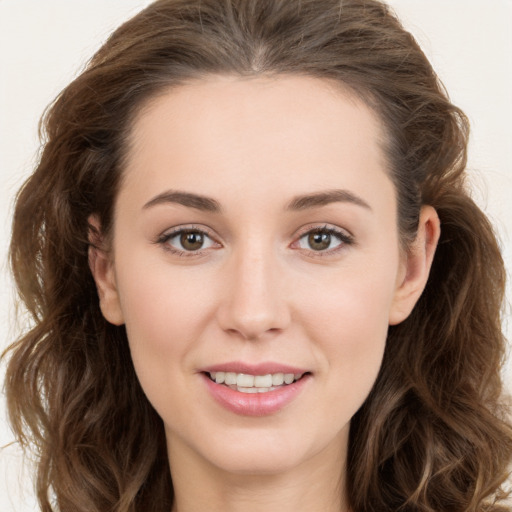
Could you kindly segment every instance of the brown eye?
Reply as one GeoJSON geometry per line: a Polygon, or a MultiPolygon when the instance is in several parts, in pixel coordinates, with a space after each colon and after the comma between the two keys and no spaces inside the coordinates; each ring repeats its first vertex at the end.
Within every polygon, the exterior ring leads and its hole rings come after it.
{"type": "Polygon", "coordinates": [[[162,235],[158,241],[158,242],[166,247],[167,250],[181,255],[184,253],[191,253],[190,255],[206,249],[212,248],[219,245],[204,231],[197,229],[179,229],[171,233],[162,235]]]}
{"type": "Polygon", "coordinates": [[[331,241],[332,235],[327,232],[311,232],[308,236],[308,242],[309,248],[316,251],[320,251],[329,248],[331,241]]]}
{"type": "Polygon", "coordinates": [[[322,228],[315,228],[303,234],[297,241],[295,246],[302,249],[319,253],[319,255],[326,254],[333,254],[344,246],[353,244],[353,237],[342,230],[326,226],[322,228]]]}
{"type": "Polygon", "coordinates": [[[180,241],[181,245],[185,250],[190,251],[195,251],[201,249],[204,243],[204,234],[200,232],[196,231],[183,231],[180,236],[180,241]]]}

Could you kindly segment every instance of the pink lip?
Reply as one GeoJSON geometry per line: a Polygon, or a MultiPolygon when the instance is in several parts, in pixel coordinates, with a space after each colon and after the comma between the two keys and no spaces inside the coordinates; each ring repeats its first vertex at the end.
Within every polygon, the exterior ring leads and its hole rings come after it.
{"type": "Polygon", "coordinates": [[[224,372],[243,373],[253,375],[263,375],[279,373],[303,374],[309,371],[305,369],[273,362],[265,362],[257,364],[249,364],[241,362],[228,362],[225,363],[214,365],[200,369],[200,371],[205,373],[222,371],[224,372]]]}
{"type": "MultiPolygon", "coordinates": [[[[311,374],[306,374],[300,379],[288,385],[284,385],[278,389],[262,393],[258,393],[250,394],[237,391],[223,384],[218,384],[211,380],[206,373],[200,373],[208,390],[216,401],[226,409],[238,415],[251,416],[264,416],[276,413],[292,402],[301,392],[311,379],[311,374]]],[[[255,372],[253,366],[249,371],[247,366],[245,366],[245,372],[254,375],[264,375],[270,373],[302,373],[302,371],[288,367],[287,372],[283,371],[283,366],[277,371],[269,371],[267,366],[264,367],[268,370],[261,372],[261,367],[255,372]]],[[[232,365],[228,371],[235,371],[232,365]]],[[[228,367],[223,364],[222,368],[226,369],[228,367]]],[[[238,370],[244,369],[237,365],[238,370]]],[[[244,371],[237,371],[237,373],[244,373],[244,371]]],[[[207,371],[223,371],[222,370],[212,370],[207,371]]]]}

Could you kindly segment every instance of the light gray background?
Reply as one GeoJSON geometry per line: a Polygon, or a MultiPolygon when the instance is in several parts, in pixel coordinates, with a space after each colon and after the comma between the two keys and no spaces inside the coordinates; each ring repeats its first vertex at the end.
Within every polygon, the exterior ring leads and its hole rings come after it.
{"type": "MultiPolygon", "coordinates": [[[[150,2],[139,0],[0,0],[0,351],[12,340],[16,330],[13,318],[13,292],[5,261],[10,229],[10,220],[14,195],[36,160],[38,120],[45,107],[76,74],[113,29],[150,2]]],[[[476,199],[495,223],[501,237],[507,268],[512,270],[512,141],[510,125],[512,114],[512,0],[390,0],[406,27],[414,33],[446,86],[453,101],[467,113],[472,123],[469,166],[476,199]]],[[[0,451],[0,511],[25,512],[36,510],[30,479],[30,467],[23,468],[18,448],[10,446],[0,451]]],[[[0,447],[12,442],[12,435],[6,425],[3,396],[0,401],[0,447]]],[[[512,376],[507,367],[506,383],[512,390],[512,376]]],[[[505,327],[510,339],[511,327],[506,323],[505,327]]],[[[3,375],[3,366],[0,370],[0,381],[3,375]]]]}

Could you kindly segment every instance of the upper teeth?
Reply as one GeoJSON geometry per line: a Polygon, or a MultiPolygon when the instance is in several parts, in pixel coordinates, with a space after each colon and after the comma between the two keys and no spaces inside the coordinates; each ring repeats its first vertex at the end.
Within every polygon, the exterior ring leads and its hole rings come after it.
{"type": "Polygon", "coordinates": [[[280,373],[261,375],[254,375],[239,373],[218,371],[220,372],[210,372],[209,375],[217,384],[235,385],[238,387],[249,388],[253,387],[258,388],[270,388],[274,386],[279,386],[285,384],[291,384],[294,380],[298,380],[303,374],[284,373],[280,373]]]}

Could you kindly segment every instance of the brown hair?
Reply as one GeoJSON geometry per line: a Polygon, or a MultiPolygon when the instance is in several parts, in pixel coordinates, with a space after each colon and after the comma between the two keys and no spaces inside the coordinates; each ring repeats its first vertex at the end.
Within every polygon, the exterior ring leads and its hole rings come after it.
{"type": "Polygon", "coordinates": [[[465,115],[449,101],[429,63],[414,40],[384,4],[373,0],[159,0],[119,28],[93,58],[84,72],[64,90],[42,119],[44,147],[38,167],[19,193],[16,206],[10,255],[19,293],[33,319],[33,327],[11,347],[6,386],[11,423],[22,445],[34,447],[38,462],[37,493],[42,511],[104,512],[169,511],[173,496],[162,423],[142,392],[132,366],[124,328],[107,324],[100,311],[95,285],[88,267],[88,216],[97,214],[106,235],[110,232],[114,204],[122,172],[127,137],[134,117],[147,100],[172,86],[213,73],[246,76],[265,74],[298,74],[333,80],[351,89],[378,113],[387,133],[386,150],[390,172],[398,191],[400,228],[404,243],[414,238],[421,204],[435,206],[442,223],[442,234],[427,287],[408,320],[390,328],[382,368],[371,393],[351,422],[348,464],[348,501],[355,512],[392,510],[415,511],[498,511],[512,453],[512,432],[501,390],[500,371],[506,345],[499,325],[505,275],[498,245],[488,220],[470,198],[464,185],[468,124],[465,115]]]}

